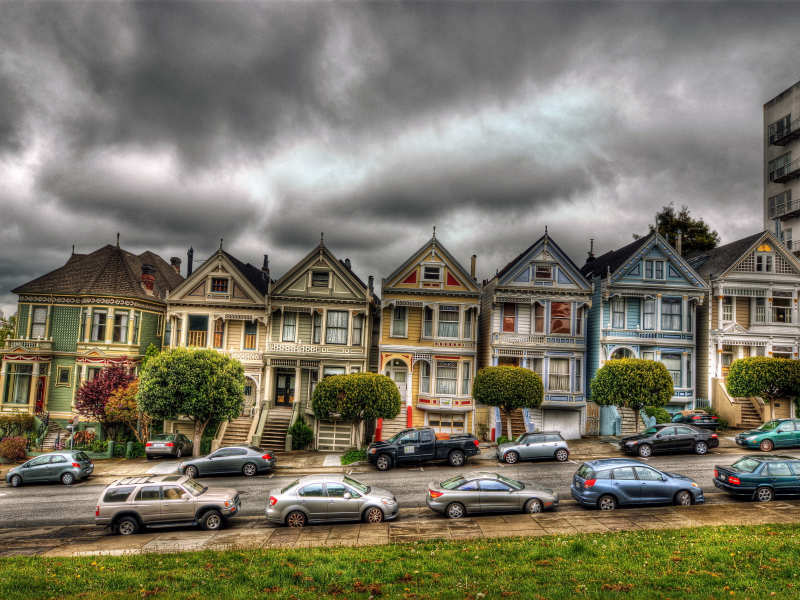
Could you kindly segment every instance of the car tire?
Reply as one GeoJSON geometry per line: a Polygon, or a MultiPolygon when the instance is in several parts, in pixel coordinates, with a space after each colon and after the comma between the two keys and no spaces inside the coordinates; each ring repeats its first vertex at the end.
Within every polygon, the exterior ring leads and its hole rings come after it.
{"type": "Polygon", "coordinates": [[[564,462],[568,460],[569,456],[569,452],[567,450],[563,449],[559,449],[555,454],[555,459],[560,462],[564,462]]]}
{"type": "Polygon", "coordinates": [[[288,527],[299,528],[304,527],[307,522],[307,517],[303,512],[299,511],[292,511],[286,518],[286,524],[288,527]]]}
{"type": "Polygon", "coordinates": [[[768,452],[772,451],[774,447],[774,443],[770,440],[764,440],[759,444],[759,448],[761,451],[768,452]]]}
{"type": "Polygon", "coordinates": [[[769,502],[773,500],[775,495],[773,490],[768,487],[759,487],[756,491],[754,495],[755,500],[759,502],[769,502]]]}
{"type": "Polygon", "coordinates": [[[139,524],[136,518],[130,516],[126,516],[117,521],[116,526],[116,531],[121,535],[126,536],[131,535],[135,535],[139,530],[139,524]]]}
{"type": "Polygon", "coordinates": [[[177,459],[180,459],[183,455],[182,451],[180,447],[179,446],[176,450],[176,455],[175,455],[177,459]]]}
{"type": "Polygon", "coordinates": [[[389,456],[384,454],[377,457],[376,462],[376,466],[378,470],[382,471],[386,471],[392,468],[392,458],[389,456]]]}
{"type": "Polygon", "coordinates": [[[616,498],[610,495],[604,495],[598,500],[597,505],[598,509],[605,511],[610,511],[616,509],[618,505],[616,498]]]}
{"type": "Polygon", "coordinates": [[[640,457],[647,458],[651,456],[652,454],[652,448],[648,444],[644,444],[638,447],[638,454],[640,457]]]}
{"type": "Polygon", "coordinates": [[[10,481],[11,486],[16,488],[22,486],[23,482],[22,478],[18,475],[13,475],[10,481]]]}
{"type": "Polygon", "coordinates": [[[680,506],[688,506],[692,504],[693,500],[692,496],[689,492],[684,490],[677,493],[674,499],[674,504],[680,506]]]}
{"type": "Polygon", "coordinates": [[[514,464],[519,461],[519,457],[518,453],[513,451],[509,451],[504,455],[503,459],[505,463],[510,464],[514,464]]]}
{"type": "Polygon", "coordinates": [[[465,462],[465,456],[463,452],[459,450],[455,450],[450,453],[448,457],[448,462],[450,466],[457,467],[463,466],[465,462]]]}
{"type": "Polygon", "coordinates": [[[252,463],[247,463],[243,466],[242,471],[243,475],[247,477],[251,477],[257,474],[258,470],[256,465],[252,463]]]}
{"type": "Polygon", "coordinates": [[[532,499],[527,501],[525,505],[524,512],[528,514],[538,514],[542,513],[544,509],[543,504],[540,500],[536,499],[532,499]]]}
{"type": "Polygon", "coordinates": [[[72,485],[75,481],[75,476],[71,473],[67,472],[62,475],[60,479],[62,484],[67,485],[72,485]]]}
{"type": "Polygon", "coordinates": [[[458,519],[464,517],[466,513],[465,507],[459,503],[451,503],[446,509],[445,513],[448,518],[453,519],[458,519]]]}
{"type": "Polygon", "coordinates": [[[708,445],[706,442],[700,441],[695,444],[694,450],[696,454],[701,455],[705,455],[708,451],[708,445]]]}
{"type": "Polygon", "coordinates": [[[199,474],[198,469],[196,466],[190,465],[184,468],[184,475],[192,479],[196,478],[199,474]]]}
{"type": "Polygon", "coordinates": [[[200,520],[200,526],[203,531],[215,531],[220,530],[223,526],[224,520],[220,512],[216,510],[210,510],[203,515],[200,520]]]}
{"type": "Polygon", "coordinates": [[[382,510],[378,507],[371,507],[364,511],[363,516],[363,520],[367,523],[372,524],[376,524],[381,523],[384,519],[384,514],[382,510]]]}

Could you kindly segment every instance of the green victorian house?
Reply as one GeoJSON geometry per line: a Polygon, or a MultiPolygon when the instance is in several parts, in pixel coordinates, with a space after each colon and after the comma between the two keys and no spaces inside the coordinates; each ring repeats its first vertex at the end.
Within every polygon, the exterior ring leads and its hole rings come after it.
{"type": "Polygon", "coordinates": [[[171,265],[150,251],[136,255],[117,246],[108,245],[89,254],[72,254],[65,265],[13,290],[19,297],[17,328],[14,337],[5,341],[0,369],[1,412],[49,412],[51,422],[63,424],[74,415],[75,392],[84,381],[91,380],[102,368],[114,364],[123,364],[135,370],[150,344],[162,347],[167,292],[180,284],[183,279],[179,272],[180,260],[174,258],[171,265]]]}

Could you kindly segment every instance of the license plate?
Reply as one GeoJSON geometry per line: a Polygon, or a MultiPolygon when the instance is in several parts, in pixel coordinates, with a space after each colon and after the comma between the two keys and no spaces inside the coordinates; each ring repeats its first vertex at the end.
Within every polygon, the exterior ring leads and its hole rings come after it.
{"type": "Polygon", "coordinates": [[[723,475],[721,475],[720,478],[723,481],[727,481],[727,476],[723,475]]]}
{"type": "Polygon", "coordinates": [[[162,447],[166,446],[162,443],[158,443],[154,444],[154,447],[162,447]]]}

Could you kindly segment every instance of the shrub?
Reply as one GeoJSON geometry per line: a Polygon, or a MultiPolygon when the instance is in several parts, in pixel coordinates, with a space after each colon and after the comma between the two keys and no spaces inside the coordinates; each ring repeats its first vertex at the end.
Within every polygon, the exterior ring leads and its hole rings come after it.
{"type": "Polygon", "coordinates": [[[27,413],[13,413],[0,416],[0,438],[15,437],[22,437],[26,433],[34,429],[35,421],[33,414],[27,413]]]}
{"type": "Polygon", "coordinates": [[[488,440],[489,434],[489,429],[488,424],[484,423],[477,423],[478,438],[485,441],[488,440]]]}
{"type": "Polygon", "coordinates": [[[200,455],[205,455],[210,454],[211,450],[211,444],[214,438],[205,438],[201,440],[200,451],[200,455]]]}
{"type": "Polygon", "coordinates": [[[382,374],[367,372],[361,372],[345,375],[337,375],[325,377],[317,384],[312,397],[312,410],[318,419],[328,419],[337,416],[346,421],[359,422],[371,419],[392,419],[399,415],[401,410],[401,400],[398,388],[390,378],[382,374]]]}
{"type": "Polygon", "coordinates": [[[359,449],[357,450],[352,450],[348,452],[341,457],[341,465],[347,465],[356,462],[367,461],[366,449],[359,449]]]}
{"type": "Polygon", "coordinates": [[[501,436],[495,441],[499,444],[498,445],[512,441],[512,440],[505,436],[501,436]]]}
{"type": "Polygon", "coordinates": [[[96,440],[96,436],[94,432],[86,430],[76,432],[73,436],[73,445],[92,445],[96,440]]]}
{"type": "Polygon", "coordinates": [[[312,428],[306,423],[304,415],[300,414],[296,422],[288,429],[287,434],[292,435],[292,445],[293,449],[304,449],[314,442],[315,436],[312,428]]]}
{"type": "Polygon", "coordinates": [[[14,462],[20,462],[26,459],[26,453],[27,441],[24,437],[15,436],[13,437],[7,437],[0,441],[0,455],[5,461],[14,462]]]}
{"type": "Polygon", "coordinates": [[[709,414],[713,415],[718,417],[718,430],[729,430],[730,426],[729,422],[721,417],[716,409],[710,406],[703,409],[709,414]]]}
{"type": "MultiPolygon", "coordinates": [[[[131,451],[124,456],[129,459],[134,458],[145,457],[145,447],[143,443],[137,442],[133,442],[132,446],[131,451]]],[[[127,450],[127,443],[125,447],[127,450]]]]}
{"type": "Polygon", "coordinates": [[[591,398],[599,406],[613,405],[631,409],[636,413],[646,406],[657,407],[666,405],[674,393],[672,377],[662,362],[643,359],[628,359],[624,358],[607,361],[597,372],[595,378],[590,382],[591,398]]]}
{"type": "Polygon", "coordinates": [[[660,407],[646,406],[642,411],[649,417],[656,417],[656,424],[665,423],[671,423],[672,417],[669,412],[664,409],[660,407]]]}
{"type": "Polygon", "coordinates": [[[108,446],[108,441],[94,440],[91,444],[89,448],[91,452],[103,453],[107,452],[108,446]]]}

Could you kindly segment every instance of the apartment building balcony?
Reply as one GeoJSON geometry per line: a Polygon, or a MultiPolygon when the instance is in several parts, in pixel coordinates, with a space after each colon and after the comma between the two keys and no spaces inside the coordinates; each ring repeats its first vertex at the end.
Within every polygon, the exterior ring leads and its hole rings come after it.
{"type": "Polygon", "coordinates": [[[365,347],[359,346],[321,345],[317,344],[301,344],[281,342],[273,342],[267,344],[267,351],[275,353],[300,354],[308,354],[338,356],[350,356],[358,358],[362,358],[366,356],[367,350],[365,347]]]}
{"type": "Polygon", "coordinates": [[[784,183],[800,176],[800,158],[780,167],[777,168],[769,174],[771,182],[784,183]]]}
{"type": "MultiPolygon", "coordinates": [[[[774,208],[770,209],[770,218],[773,219],[777,217],[781,220],[785,220],[800,216],[800,200],[792,200],[776,205],[774,208]]],[[[791,250],[792,248],[791,241],[787,241],[787,247],[791,250]]]]}
{"type": "Polygon", "coordinates": [[[602,332],[602,338],[609,340],[632,341],[655,341],[659,340],[678,341],[693,341],[693,334],[675,331],[647,331],[636,329],[604,329],[602,332]]]}
{"type": "Polygon", "coordinates": [[[555,346],[559,348],[570,349],[585,349],[585,337],[558,335],[526,334],[514,333],[493,333],[494,345],[523,346],[529,347],[542,346],[555,346]]]}
{"type": "Polygon", "coordinates": [[[775,133],[769,136],[769,145],[784,146],[788,144],[792,141],[800,138],[800,119],[797,119],[783,128],[776,130],[775,133]]]}
{"type": "Polygon", "coordinates": [[[24,348],[26,352],[36,353],[47,352],[52,352],[53,344],[53,340],[52,340],[13,338],[5,340],[4,350],[9,350],[15,348],[24,348]]]}

